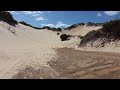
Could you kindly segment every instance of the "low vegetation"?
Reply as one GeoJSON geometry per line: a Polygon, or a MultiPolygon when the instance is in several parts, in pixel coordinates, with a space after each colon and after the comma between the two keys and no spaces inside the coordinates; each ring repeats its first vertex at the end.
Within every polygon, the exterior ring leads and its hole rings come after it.
{"type": "Polygon", "coordinates": [[[14,19],[10,13],[5,11],[0,11],[0,21],[3,21],[9,24],[14,26],[18,24],[19,23],[15,20],[14,19]]]}
{"type": "Polygon", "coordinates": [[[72,35],[70,35],[62,34],[60,37],[62,42],[63,41],[70,40],[68,38],[72,35]]]}
{"type": "Polygon", "coordinates": [[[46,29],[50,30],[51,28],[49,26],[45,26],[43,27],[42,28],[42,29],[46,29]]]}
{"type": "Polygon", "coordinates": [[[52,28],[49,30],[54,31],[62,31],[62,29],[60,28],[52,28]]]}
{"type": "Polygon", "coordinates": [[[77,23],[79,24],[74,24],[70,26],[67,28],[65,28],[65,30],[70,29],[76,28],[77,26],[81,26],[86,24],[84,23],[77,23]]]}
{"type": "Polygon", "coordinates": [[[22,22],[18,22],[20,23],[27,26],[31,27],[35,29],[41,29],[43,28],[35,27],[23,21],[20,21],[22,22]]]}
{"type": "Polygon", "coordinates": [[[62,29],[60,28],[52,28],[48,26],[45,26],[41,28],[43,29],[47,29],[53,31],[62,31],[62,29]]]}
{"type": "Polygon", "coordinates": [[[82,39],[80,43],[80,47],[81,46],[87,43],[88,42],[95,40],[99,38],[105,38],[106,42],[111,42],[112,41],[119,40],[120,38],[120,19],[116,19],[118,20],[112,20],[108,22],[106,22],[103,24],[103,28],[100,29],[96,31],[94,30],[87,33],[82,39]]]}
{"type": "Polygon", "coordinates": [[[65,30],[69,30],[75,28],[79,26],[85,26],[83,25],[92,26],[102,26],[104,24],[102,23],[98,23],[88,22],[87,24],[83,23],[80,23],[74,24],[66,28],[63,29],[65,30]]]}

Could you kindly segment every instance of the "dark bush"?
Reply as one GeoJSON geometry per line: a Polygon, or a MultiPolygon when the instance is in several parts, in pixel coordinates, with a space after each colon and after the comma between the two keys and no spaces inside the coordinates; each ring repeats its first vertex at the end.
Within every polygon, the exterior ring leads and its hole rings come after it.
{"type": "Polygon", "coordinates": [[[63,41],[64,41],[68,39],[68,35],[64,34],[63,33],[60,37],[62,42],[63,41]]]}
{"type": "Polygon", "coordinates": [[[104,32],[115,33],[119,33],[120,31],[120,19],[118,20],[112,20],[109,22],[104,23],[103,26],[103,30],[104,32]]]}
{"type": "Polygon", "coordinates": [[[20,22],[18,22],[24,25],[32,27],[32,25],[25,23],[27,22],[22,21],[20,22]]]}
{"type": "Polygon", "coordinates": [[[56,34],[59,35],[59,33],[56,34]]]}
{"type": "Polygon", "coordinates": [[[0,11],[0,21],[3,21],[9,24],[14,26],[18,24],[19,23],[15,20],[14,19],[10,13],[5,11],[0,11]]]}
{"type": "Polygon", "coordinates": [[[96,23],[93,25],[98,26],[103,26],[104,23],[96,23]]]}
{"type": "Polygon", "coordinates": [[[88,21],[87,26],[91,26],[96,25],[94,23],[90,22],[89,23],[88,21]]]}
{"type": "Polygon", "coordinates": [[[62,29],[61,28],[57,28],[57,31],[62,31],[62,29]]]}
{"type": "Polygon", "coordinates": [[[57,28],[51,28],[51,31],[57,31],[57,28]]]}
{"type": "Polygon", "coordinates": [[[81,39],[84,37],[80,35],[79,34],[78,38],[81,39]]]}
{"type": "Polygon", "coordinates": [[[52,29],[48,26],[44,26],[43,29],[46,29],[50,30],[52,29]]]}
{"type": "Polygon", "coordinates": [[[62,29],[60,28],[51,28],[51,31],[62,31],[62,29]]]}
{"type": "Polygon", "coordinates": [[[78,25],[85,25],[85,23],[78,23],[78,25]]]}

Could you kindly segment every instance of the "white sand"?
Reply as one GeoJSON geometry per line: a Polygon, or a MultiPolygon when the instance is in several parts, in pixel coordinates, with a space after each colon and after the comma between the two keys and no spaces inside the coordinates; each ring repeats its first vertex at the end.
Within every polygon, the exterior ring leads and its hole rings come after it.
{"type": "MultiPolygon", "coordinates": [[[[17,73],[19,69],[22,69],[26,67],[27,65],[32,66],[35,68],[37,68],[40,66],[44,66],[49,67],[46,62],[52,59],[56,54],[54,50],[56,48],[68,47],[69,48],[73,47],[77,42],[78,44],[79,40],[76,36],[75,38],[71,38],[71,40],[67,41],[61,42],[60,37],[61,36],[57,35],[57,32],[55,32],[47,30],[36,30],[30,27],[20,24],[15,27],[8,24],[4,22],[0,22],[0,78],[10,78],[17,73]],[[10,31],[11,30],[15,32],[15,34],[14,34],[10,31]],[[9,26],[10,28],[10,30],[9,31],[9,26]]],[[[60,34],[62,34],[61,32],[60,34]]]]}
{"type": "MultiPolygon", "coordinates": [[[[60,37],[61,36],[57,35],[57,32],[53,32],[48,30],[36,30],[30,27],[20,24],[15,27],[11,26],[4,22],[0,22],[0,78],[4,78],[5,79],[10,78],[17,73],[19,69],[22,69],[26,67],[27,65],[32,66],[35,68],[37,68],[40,66],[44,66],[49,67],[46,62],[50,60],[54,57],[56,57],[56,54],[54,50],[56,48],[61,48],[63,47],[72,48],[77,44],[79,44],[80,40],[76,37],[70,39],[72,40],[61,42],[60,37]],[[7,29],[9,28],[7,27],[11,27],[12,30],[15,31],[15,34],[11,33],[11,31],[7,29]]],[[[65,34],[76,35],[81,35],[83,36],[88,32],[92,30],[96,30],[102,27],[89,27],[85,26],[83,27],[78,27],[75,29],[69,31],[65,31],[59,34],[67,33],[65,34]]]]}

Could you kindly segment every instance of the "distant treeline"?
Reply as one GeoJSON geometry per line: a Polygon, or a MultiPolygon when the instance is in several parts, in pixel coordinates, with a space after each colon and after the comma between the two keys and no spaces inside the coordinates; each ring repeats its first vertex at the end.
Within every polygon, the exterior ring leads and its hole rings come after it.
{"type": "Polygon", "coordinates": [[[60,28],[54,28],[47,26],[45,26],[41,28],[46,29],[53,31],[62,31],[62,29],[60,28]]]}
{"type": "Polygon", "coordinates": [[[3,21],[9,24],[14,26],[18,24],[19,23],[15,20],[14,19],[10,13],[5,11],[0,11],[0,21],[3,21]]]}
{"type": "Polygon", "coordinates": [[[43,29],[39,27],[35,27],[23,21],[20,21],[22,22],[18,22],[20,23],[27,26],[31,27],[35,29],[43,29]]]}
{"type": "Polygon", "coordinates": [[[53,31],[62,31],[62,29],[60,28],[52,28],[48,26],[45,26],[41,28],[42,27],[35,27],[31,25],[26,23],[27,22],[22,21],[20,22],[18,23],[20,23],[27,26],[31,27],[35,29],[47,29],[53,31]]]}

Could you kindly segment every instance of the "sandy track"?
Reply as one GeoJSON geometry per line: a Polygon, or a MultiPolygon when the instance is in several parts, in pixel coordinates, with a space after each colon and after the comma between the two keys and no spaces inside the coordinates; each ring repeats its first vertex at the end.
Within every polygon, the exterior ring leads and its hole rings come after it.
{"type": "Polygon", "coordinates": [[[70,49],[64,48],[59,48],[61,49],[56,49],[56,51],[57,55],[53,58],[52,59],[52,60],[47,62],[50,67],[41,67],[38,69],[36,69],[32,67],[27,67],[26,69],[22,70],[17,74],[13,77],[11,78],[17,78],[21,79],[25,78],[34,79],[53,79],[116,79],[120,78],[120,54],[111,53],[99,52],[82,51],[70,49]]]}
{"type": "MultiPolygon", "coordinates": [[[[119,73],[120,67],[120,54],[110,53],[97,52],[83,51],[68,49],[66,48],[71,48],[75,45],[79,43],[79,39],[76,38],[78,37],[72,38],[68,41],[61,42],[60,38],[59,37],[56,32],[54,32],[47,30],[35,30],[29,27],[22,25],[16,26],[18,27],[13,27],[16,33],[15,35],[6,28],[10,26],[3,22],[1,23],[0,24],[0,44],[1,42],[0,49],[0,79],[19,78],[21,79],[26,78],[30,78],[28,79],[35,78],[43,78],[47,79],[54,78],[62,78],[60,79],[69,78],[75,79],[82,78],[80,79],[89,78],[120,78],[120,71],[119,73]],[[56,48],[61,48],[59,49],[56,48]]],[[[75,31],[71,30],[73,31],[68,33],[74,35],[78,34],[77,29],[75,32],[77,33],[71,33],[75,31]]],[[[86,30],[84,34],[84,27],[81,28],[83,36],[87,31],[86,30]]],[[[95,28],[93,27],[92,26],[91,30],[95,28]]],[[[85,29],[88,30],[89,28],[85,29]]]]}
{"type": "Polygon", "coordinates": [[[64,78],[73,79],[113,79],[120,78],[120,54],[110,53],[101,52],[97,52],[81,51],[75,50],[65,48],[61,49],[57,49],[57,51],[56,51],[58,55],[59,56],[57,60],[53,59],[55,60],[49,61],[50,66],[58,72],[60,73],[60,74],[59,78],[64,77],[64,78]]]}

